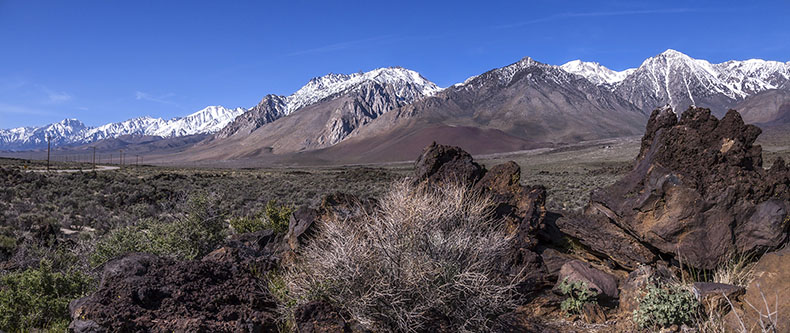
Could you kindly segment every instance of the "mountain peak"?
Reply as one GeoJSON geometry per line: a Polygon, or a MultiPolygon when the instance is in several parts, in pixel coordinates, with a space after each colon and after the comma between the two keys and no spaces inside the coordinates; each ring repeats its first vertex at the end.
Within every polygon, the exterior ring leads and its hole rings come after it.
{"type": "Polygon", "coordinates": [[[426,79],[417,72],[401,67],[385,67],[376,69],[366,72],[361,72],[349,74],[338,74],[332,73],[311,79],[307,84],[286,98],[287,109],[286,113],[290,113],[301,108],[315,103],[333,95],[352,89],[356,88],[367,82],[374,82],[382,84],[390,84],[394,86],[398,89],[406,85],[412,85],[425,96],[433,95],[441,89],[432,82],[426,79]]]}
{"type": "Polygon", "coordinates": [[[579,60],[573,60],[559,66],[564,71],[584,77],[596,85],[608,84],[613,85],[622,81],[631,73],[636,69],[629,69],[622,71],[614,71],[604,66],[597,62],[586,62],[579,60]]]}
{"type": "Polygon", "coordinates": [[[670,57],[683,57],[690,58],[689,56],[683,53],[673,49],[668,49],[659,54],[659,56],[670,57]]]}

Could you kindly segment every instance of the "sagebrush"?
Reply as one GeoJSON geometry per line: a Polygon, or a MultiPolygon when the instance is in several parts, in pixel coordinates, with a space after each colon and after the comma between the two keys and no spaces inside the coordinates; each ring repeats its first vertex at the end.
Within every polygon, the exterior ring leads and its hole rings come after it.
{"type": "Polygon", "coordinates": [[[414,185],[407,182],[398,182],[382,198],[378,209],[351,220],[329,220],[320,222],[318,235],[300,252],[300,261],[285,275],[290,295],[302,302],[320,298],[333,303],[363,326],[374,331],[410,331],[429,330],[440,321],[454,331],[484,331],[489,329],[495,316],[514,308],[517,304],[514,280],[499,275],[496,265],[497,259],[506,250],[509,240],[501,222],[492,217],[492,200],[462,184],[448,184],[440,186],[414,185]]]}

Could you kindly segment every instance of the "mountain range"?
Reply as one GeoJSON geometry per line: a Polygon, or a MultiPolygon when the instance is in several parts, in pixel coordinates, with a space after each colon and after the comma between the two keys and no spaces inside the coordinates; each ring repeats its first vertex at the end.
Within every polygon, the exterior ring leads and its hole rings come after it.
{"type": "Polygon", "coordinates": [[[491,70],[446,88],[441,88],[414,71],[398,67],[380,68],[366,73],[332,74],[311,79],[306,85],[289,96],[268,95],[250,109],[210,107],[185,117],[168,120],[146,117],[90,128],[73,118],[41,127],[0,130],[0,150],[40,149],[49,134],[54,144],[87,144],[100,140],[131,135],[173,138],[197,134],[207,136],[200,141],[186,140],[191,145],[180,154],[163,156],[162,161],[198,161],[251,159],[329,162],[364,162],[409,159],[431,140],[459,145],[474,153],[502,152],[606,138],[641,134],[650,111],[664,104],[681,111],[692,105],[710,108],[720,116],[729,108],[738,107],[747,122],[760,123],[790,122],[790,63],[754,59],[713,64],[705,60],[694,59],[676,50],[668,50],[646,60],[637,68],[615,71],[596,63],[577,60],[558,66],[541,63],[528,57],[507,66],[491,70]]]}
{"type": "Polygon", "coordinates": [[[54,146],[85,144],[97,141],[125,136],[151,136],[169,138],[211,133],[218,131],[226,126],[238,116],[246,112],[243,108],[228,109],[221,106],[210,106],[186,116],[165,120],[161,118],[141,117],[95,127],[90,127],[76,119],[69,119],[39,127],[23,127],[6,130],[0,130],[0,150],[22,150],[43,148],[47,146],[47,138],[54,146]]]}

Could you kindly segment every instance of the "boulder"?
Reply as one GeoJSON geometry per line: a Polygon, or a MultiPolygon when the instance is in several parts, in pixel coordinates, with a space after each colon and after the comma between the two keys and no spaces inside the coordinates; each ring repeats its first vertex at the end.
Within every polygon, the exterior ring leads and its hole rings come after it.
{"type": "Polygon", "coordinates": [[[485,172],[485,168],[475,162],[470,154],[458,147],[442,145],[437,144],[434,142],[423,150],[422,154],[416,159],[413,181],[418,182],[427,181],[435,183],[441,183],[451,181],[472,184],[481,178],[485,172]]]}
{"type": "Polygon", "coordinates": [[[605,301],[611,301],[615,300],[619,297],[618,284],[616,277],[593,267],[588,263],[578,260],[573,260],[564,264],[560,270],[557,285],[567,279],[568,282],[573,282],[580,281],[586,283],[588,288],[598,293],[598,298],[605,301]]]}
{"type": "Polygon", "coordinates": [[[679,120],[671,108],[657,109],[652,113],[633,170],[611,186],[594,191],[581,221],[557,221],[561,230],[578,238],[586,245],[613,258],[627,269],[637,264],[649,264],[655,257],[648,254],[646,250],[667,258],[673,257],[686,265],[700,269],[713,269],[725,261],[728,254],[775,249],[787,240],[790,205],[790,173],[782,160],[778,160],[770,170],[762,169],[761,146],[753,144],[762,130],[754,126],[745,124],[737,112],[731,109],[720,121],[712,116],[709,109],[691,108],[683,113],[679,120]],[[619,235],[613,243],[623,243],[636,250],[630,258],[624,255],[628,252],[613,248],[602,241],[611,235],[619,235]],[[592,232],[584,233],[584,221],[594,226],[592,232]]]}
{"type": "Polygon", "coordinates": [[[734,330],[740,331],[744,326],[746,331],[781,332],[790,332],[790,295],[790,246],[779,251],[766,254],[760,259],[753,269],[754,279],[746,288],[745,293],[740,301],[732,300],[735,308],[725,318],[729,326],[734,330]]]}
{"type": "Polygon", "coordinates": [[[90,296],[71,302],[70,307],[73,329],[86,331],[103,329],[115,331],[166,331],[257,332],[275,329],[276,305],[267,290],[260,285],[260,277],[245,268],[236,266],[235,261],[179,261],[146,254],[134,253],[108,262],[104,267],[99,288],[90,296]]]}

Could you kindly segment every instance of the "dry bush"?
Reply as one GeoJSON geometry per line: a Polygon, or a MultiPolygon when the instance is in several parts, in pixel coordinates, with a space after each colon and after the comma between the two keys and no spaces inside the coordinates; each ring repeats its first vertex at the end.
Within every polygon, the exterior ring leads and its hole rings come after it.
{"type": "Polygon", "coordinates": [[[374,331],[394,331],[407,332],[431,330],[440,326],[451,331],[485,331],[489,329],[495,316],[514,308],[516,304],[514,279],[503,278],[497,271],[496,264],[508,245],[509,239],[501,223],[492,217],[491,198],[472,191],[465,185],[417,186],[400,181],[384,196],[377,210],[352,220],[331,220],[322,222],[317,236],[300,252],[300,260],[285,276],[291,295],[301,302],[317,299],[326,299],[334,303],[363,326],[374,331]]]}

